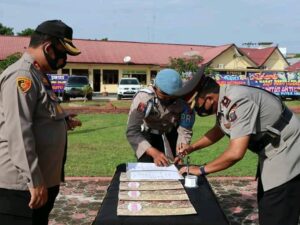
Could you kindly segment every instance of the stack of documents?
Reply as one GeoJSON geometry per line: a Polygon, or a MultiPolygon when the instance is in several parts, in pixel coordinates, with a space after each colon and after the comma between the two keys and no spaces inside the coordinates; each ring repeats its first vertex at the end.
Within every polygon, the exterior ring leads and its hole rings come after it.
{"type": "Polygon", "coordinates": [[[172,165],[165,167],[159,167],[157,166],[153,163],[128,163],[127,165],[127,169],[126,174],[128,179],[131,180],[178,180],[183,179],[178,170],[174,165],[172,165]]]}
{"type": "Polygon", "coordinates": [[[197,214],[189,199],[187,194],[182,184],[179,180],[184,178],[179,173],[178,169],[173,165],[166,167],[158,167],[153,163],[128,163],[126,173],[121,173],[120,179],[118,208],[117,213],[118,216],[156,216],[179,215],[184,215],[197,214]]]}

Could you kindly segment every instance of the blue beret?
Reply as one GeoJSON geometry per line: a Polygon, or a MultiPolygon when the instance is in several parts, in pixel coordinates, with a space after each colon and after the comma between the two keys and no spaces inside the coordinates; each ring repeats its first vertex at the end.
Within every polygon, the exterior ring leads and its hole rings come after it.
{"type": "Polygon", "coordinates": [[[164,69],[160,71],[159,71],[155,79],[155,86],[165,93],[171,96],[175,94],[174,93],[178,92],[182,87],[182,81],[180,75],[176,70],[170,69],[164,69]]]}

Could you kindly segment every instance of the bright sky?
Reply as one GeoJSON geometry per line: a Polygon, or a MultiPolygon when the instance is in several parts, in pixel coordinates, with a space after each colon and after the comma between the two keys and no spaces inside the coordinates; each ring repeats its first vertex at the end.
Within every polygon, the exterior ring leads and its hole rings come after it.
{"type": "Polygon", "coordinates": [[[61,19],[74,29],[74,38],[93,39],[101,39],[106,37],[110,40],[189,44],[220,45],[234,43],[239,46],[246,42],[272,42],[286,48],[289,53],[300,52],[300,21],[299,17],[300,5],[300,0],[0,0],[0,21],[3,25],[14,28],[15,34],[27,28],[34,28],[44,20],[55,19],[61,19]]]}

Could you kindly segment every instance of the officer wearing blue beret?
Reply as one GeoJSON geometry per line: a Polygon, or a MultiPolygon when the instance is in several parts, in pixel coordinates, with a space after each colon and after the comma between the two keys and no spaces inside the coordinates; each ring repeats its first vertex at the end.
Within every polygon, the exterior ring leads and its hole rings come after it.
{"type": "Polygon", "coordinates": [[[183,84],[179,73],[172,69],[162,69],[157,75],[153,87],[146,88],[139,91],[134,98],[130,109],[126,134],[128,140],[132,147],[139,162],[153,162],[159,166],[167,166],[171,160],[172,162],[176,154],[176,149],[183,145],[189,144],[192,136],[192,127],[194,123],[194,114],[185,101],[181,99],[178,95],[183,88],[183,84]]]}

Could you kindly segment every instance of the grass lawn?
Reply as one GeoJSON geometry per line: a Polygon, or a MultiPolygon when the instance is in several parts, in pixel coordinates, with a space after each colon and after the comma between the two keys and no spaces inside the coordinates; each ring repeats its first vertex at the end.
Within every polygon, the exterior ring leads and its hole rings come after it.
{"type": "MultiPolygon", "coordinates": [[[[132,150],[126,139],[125,134],[127,119],[127,114],[92,114],[88,115],[78,115],[83,124],[82,127],[76,129],[76,130],[69,132],[69,140],[68,155],[66,167],[66,172],[67,176],[112,176],[115,168],[118,164],[126,162],[134,162],[135,158],[132,150]]],[[[212,174],[212,176],[218,175],[227,176],[255,176],[257,156],[249,151],[243,159],[231,168],[216,174],[212,174]]],[[[225,137],[225,138],[216,144],[206,149],[191,154],[191,162],[197,164],[202,164],[213,159],[221,153],[226,147],[229,139],[225,137]]],[[[198,117],[195,126],[193,140],[195,140],[208,130],[214,123],[214,116],[211,117],[203,118],[198,117]]]]}

